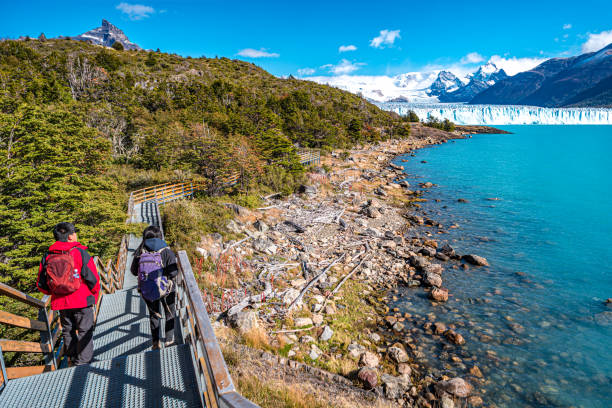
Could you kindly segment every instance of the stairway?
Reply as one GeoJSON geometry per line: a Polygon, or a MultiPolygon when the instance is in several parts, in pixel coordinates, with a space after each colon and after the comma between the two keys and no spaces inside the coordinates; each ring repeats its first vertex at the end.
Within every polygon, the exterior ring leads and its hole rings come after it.
{"type": "MultiPolygon", "coordinates": [[[[102,299],[94,333],[94,361],[90,364],[17,379],[10,381],[0,395],[0,408],[107,407],[151,407],[174,408],[202,407],[201,393],[196,378],[193,360],[189,345],[181,344],[183,336],[176,332],[177,345],[152,352],[150,329],[146,306],[136,288],[137,280],[129,271],[134,251],[140,243],[140,239],[130,235],[123,289],[111,294],[105,294],[102,299]]],[[[147,216],[158,213],[145,212],[147,216]]]]}

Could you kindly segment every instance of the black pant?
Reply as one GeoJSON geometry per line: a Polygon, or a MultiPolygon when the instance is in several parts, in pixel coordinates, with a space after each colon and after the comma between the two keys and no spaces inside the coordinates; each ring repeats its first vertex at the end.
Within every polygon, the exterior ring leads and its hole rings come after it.
{"type": "Polygon", "coordinates": [[[175,306],[176,292],[172,291],[165,297],[152,302],[145,300],[148,310],[153,344],[161,339],[162,335],[160,322],[162,318],[162,307],[165,314],[165,340],[166,342],[174,340],[174,323],[176,311],[175,306]]]}
{"type": "Polygon", "coordinates": [[[87,307],[85,308],[60,310],[60,318],[64,343],[64,354],[71,358],[74,365],[81,365],[90,363],[93,357],[93,337],[94,311],[93,307],[87,307]]]}

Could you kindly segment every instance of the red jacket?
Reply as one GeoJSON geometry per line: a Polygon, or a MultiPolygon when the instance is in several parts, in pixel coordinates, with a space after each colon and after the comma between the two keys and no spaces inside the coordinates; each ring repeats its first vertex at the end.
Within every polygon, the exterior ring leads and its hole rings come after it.
{"type": "Polygon", "coordinates": [[[66,251],[74,247],[78,248],[70,253],[74,260],[74,264],[76,269],[80,270],[82,283],[76,291],[67,295],[61,296],[57,296],[50,293],[46,273],[46,261],[49,254],[45,255],[40,263],[37,284],[38,289],[43,293],[51,296],[51,309],[56,310],[83,308],[97,304],[100,289],[99,276],[94,260],[88,252],[86,247],[77,242],[66,242],[56,241],[48,250],[66,251]]]}

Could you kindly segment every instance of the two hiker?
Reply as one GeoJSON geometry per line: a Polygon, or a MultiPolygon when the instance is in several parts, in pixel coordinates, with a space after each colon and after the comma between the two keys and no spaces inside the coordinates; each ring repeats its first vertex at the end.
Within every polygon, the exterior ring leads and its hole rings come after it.
{"type": "MultiPolygon", "coordinates": [[[[70,365],[81,365],[90,363],[93,357],[94,308],[97,304],[100,290],[99,275],[92,257],[87,251],[87,247],[78,242],[77,231],[72,223],[63,222],[56,225],[53,232],[56,242],[50,246],[40,263],[37,284],[40,291],[51,296],[51,308],[60,312],[60,318],[64,343],[64,354],[68,357],[70,365]]],[[[138,288],[148,308],[154,350],[161,348],[161,311],[163,307],[166,316],[165,333],[165,346],[174,344],[175,286],[173,280],[178,273],[175,255],[162,238],[161,230],[157,227],[151,226],[144,230],[142,243],[136,251],[131,267],[131,272],[139,277],[138,288]]]]}

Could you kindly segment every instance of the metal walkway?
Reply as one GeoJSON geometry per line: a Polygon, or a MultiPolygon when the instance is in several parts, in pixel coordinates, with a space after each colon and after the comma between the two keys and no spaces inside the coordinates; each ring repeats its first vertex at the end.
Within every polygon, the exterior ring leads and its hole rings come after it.
{"type": "Polygon", "coordinates": [[[134,354],[85,365],[22,378],[10,381],[0,397],[0,406],[5,408],[104,407],[108,408],[121,407],[150,407],[179,408],[202,407],[190,351],[188,345],[180,345],[156,351],[134,354]]]}

